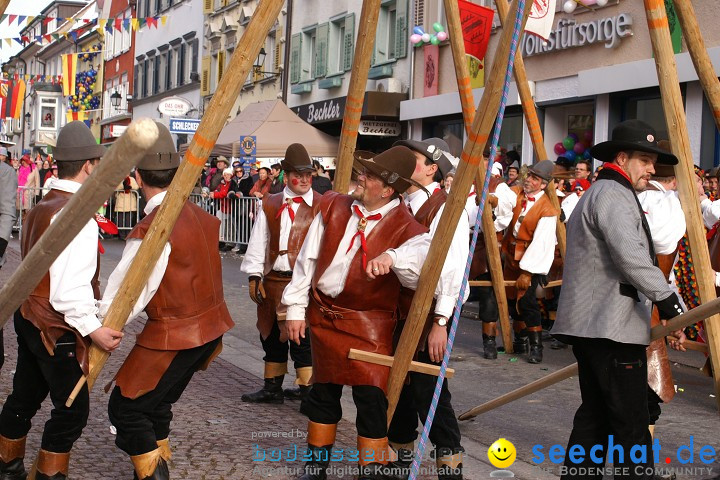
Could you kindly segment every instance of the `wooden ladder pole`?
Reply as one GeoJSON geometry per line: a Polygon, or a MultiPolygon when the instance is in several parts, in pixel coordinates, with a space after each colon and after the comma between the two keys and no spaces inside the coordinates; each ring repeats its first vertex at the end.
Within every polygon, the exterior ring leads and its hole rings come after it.
{"type": "MultiPolygon", "coordinates": [[[[698,282],[698,288],[701,301],[705,304],[716,298],[714,283],[714,273],[711,266],[705,231],[697,195],[692,157],[683,104],[665,8],[663,0],[644,0],[648,24],[659,82],[662,103],[671,147],[680,162],[675,167],[675,171],[681,203],[686,217],[687,230],[693,262],[698,282]]],[[[720,409],[720,316],[714,315],[704,321],[708,339],[708,343],[714,375],[716,400],[720,409]]]]}
{"type": "Polygon", "coordinates": [[[342,194],[347,194],[351,177],[353,162],[353,154],[356,148],[359,125],[363,107],[365,93],[373,51],[381,2],[381,0],[363,0],[358,32],[348,90],[339,146],[333,189],[342,194]]]}
{"type": "MultiPolygon", "coordinates": [[[[235,100],[238,96],[252,65],[265,41],[267,34],[277,18],[283,5],[284,0],[263,0],[258,6],[238,44],[208,108],[205,113],[182,162],[152,223],[116,295],[104,320],[104,325],[119,331],[123,328],[167,241],[178,217],[226,121],[235,100]]],[[[86,381],[91,389],[110,354],[92,345],[90,352],[90,372],[87,378],[82,376],[67,402],[69,406],[86,381]]]]}

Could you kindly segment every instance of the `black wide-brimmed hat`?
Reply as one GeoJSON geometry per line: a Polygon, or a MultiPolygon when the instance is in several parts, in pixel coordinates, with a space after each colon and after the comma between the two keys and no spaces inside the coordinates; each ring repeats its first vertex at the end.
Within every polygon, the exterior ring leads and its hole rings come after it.
{"type": "Polygon", "coordinates": [[[646,123],[639,120],[627,120],[617,125],[612,132],[611,140],[603,142],[591,147],[590,152],[593,157],[604,162],[612,162],[619,151],[639,151],[658,154],[657,163],[669,165],[676,165],[678,161],[677,157],[659,147],[657,135],[654,129],[646,123]]]}
{"type": "Polygon", "coordinates": [[[416,166],[416,158],[412,150],[405,146],[394,146],[378,155],[371,152],[358,150],[354,151],[354,159],[373,174],[381,178],[389,185],[400,193],[404,192],[411,186],[423,187],[411,179],[416,166]]]}
{"type": "Polygon", "coordinates": [[[405,146],[423,155],[437,165],[444,179],[453,168],[453,164],[448,157],[450,148],[447,142],[439,138],[433,137],[421,141],[417,140],[404,140],[396,141],[392,146],[405,146]]]}
{"type": "Polygon", "coordinates": [[[142,159],[141,159],[136,167],[140,170],[154,171],[167,170],[178,168],[180,163],[180,155],[177,151],[171,134],[165,125],[156,121],[155,123],[158,129],[158,138],[142,159]]]}
{"type": "Polygon", "coordinates": [[[286,172],[311,172],[315,170],[312,160],[304,146],[298,143],[294,143],[287,148],[284,159],[280,163],[282,170],[286,172]]]}
{"type": "Polygon", "coordinates": [[[56,144],[53,148],[53,156],[56,161],[73,161],[90,160],[102,157],[106,152],[105,147],[99,145],[88,126],[83,121],[73,121],[63,126],[59,133],[56,144]]]}

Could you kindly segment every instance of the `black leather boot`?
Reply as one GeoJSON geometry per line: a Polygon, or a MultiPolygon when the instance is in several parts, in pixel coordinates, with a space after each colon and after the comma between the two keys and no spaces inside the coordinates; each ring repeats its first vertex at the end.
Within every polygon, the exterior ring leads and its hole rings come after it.
{"type": "Polygon", "coordinates": [[[497,359],[497,352],[496,337],[483,334],[482,336],[483,340],[483,344],[484,350],[483,357],[486,359],[497,359]]]}
{"type": "Polygon", "coordinates": [[[326,472],[330,460],[332,445],[328,445],[319,447],[308,444],[308,449],[312,454],[312,460],[307,461],[304,467],[306,472],[297,480],[326,480],[327,477],[326,472]]]}
{"type": "Polygon", "coordinates": [[[528,352],[529,346],[529,341],[528,334],[527,330],[523,330],[519,332],[514,332],[513,348],[514,354],[524,354],[528,352]]]}
{"type": "Polygon", "coordinates": [[[384,480],[388,478],[384,473],[386,466],[379,463],[371,463],[363,466],[359,466],[359,474],[357,478],[359,480],[384,480]]]}
{"type": "Polygon", "coordinates": [[[384,466],[384,480],[408,480],[413,459],[413,451],[405,448],[397,448],[396,455],[397,453],[397,459],[393,461],[388,462],[388,464],[384,466]]]}
{"type": "Polygon", "coordinates": [[[36,480],[66,480],[68,471],[70,454],[69,452],[63,453],[51,452],[40,448],[37,459],[33,468],[35,475],[30,474],[30,477],[36,480]]]}
{"type": "Polygon", "coordinates": [[[284,375],[280,375],[272,378],[265,378],[263,388],[256,392],[241,395],[241,400],[250,403],[261,403],[280,404],[284,403],[284,396],[282,386],[284,375]]]}
{"type": "Polygon", "coordinates": [[[543,358],[543,346],[541,336],[541,331],[528,331],[529,346],[528,363],[534,364],[538,364],[542,362],[543,358]]]}
{"type": "Polygon", "coordinates": [[[0,480],[25,480],[28,474],[24,466],[24,461],[26,437],[18,439],[10,439],[0,435],[0,480]]]}
{"type": "Polygon", "coordinates": [[[296,388],[288,388],[283,390],[284,398],[291,400],[304,400],[309,393],[311,386],[309,385],[301,385],[296,388]]]}

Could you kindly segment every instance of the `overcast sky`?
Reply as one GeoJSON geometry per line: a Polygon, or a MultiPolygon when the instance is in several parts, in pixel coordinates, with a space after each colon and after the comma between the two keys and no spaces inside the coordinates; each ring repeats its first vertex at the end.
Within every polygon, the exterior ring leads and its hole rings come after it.
{"type": "MultiPolygon", "coordinates": [[[[16,19],[11,26],[8,26],[8,18],[0,25],[0,41],[2,44],[0,48],[0,64],[4,63],[13,55],[20,51],[22,48],[17,42],[13,41],[12,48],[8,46],[4,39],[18,37],[20,30],[26,26],[28,22],[24,22],[19,26],[16,19]]],[[[37,15],[48,5],[53,2],[51,0],[11,0],[4,14],[24,15],[28,16],[37,15]]]]}

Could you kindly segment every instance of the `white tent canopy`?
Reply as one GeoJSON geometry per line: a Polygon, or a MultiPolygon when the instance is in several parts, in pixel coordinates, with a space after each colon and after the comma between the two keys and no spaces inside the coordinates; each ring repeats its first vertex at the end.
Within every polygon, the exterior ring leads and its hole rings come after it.
{"type": "MultiPolygon", "coordinates": [[[[288,146],[293,143],[299,143],[305,146],[311,157],[336,158],[340,141],[321,131],[302,120],[279,99],[255,103],[250,105],[223,128],[212,151],[211,156],[223,155],[227,157],[233,156],[233,144],[236,152],[240,152],[238,156],[243,155],[240,145],[241,139],[246,136],[256,136],[256,158],[260,161],[264,159],[282,159],[288,146]]],[[[180,146],[183,154],[190,144],[180,146]]]]}

